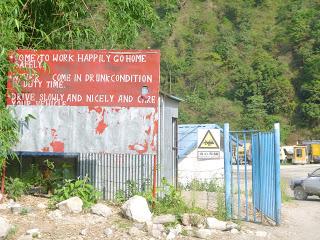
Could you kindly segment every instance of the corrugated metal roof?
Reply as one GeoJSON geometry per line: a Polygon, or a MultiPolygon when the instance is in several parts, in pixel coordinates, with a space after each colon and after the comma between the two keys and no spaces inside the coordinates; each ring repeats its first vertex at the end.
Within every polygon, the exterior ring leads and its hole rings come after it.
{"type": "Polygon", "coordinates": [[[169,98],[180,102],[184,100],[178,97],[167,93],[161,90],[160,89],[160,94],[161,94],[169,98]]]}
{"type": "Polygon", "coordinates": [[[182,158],[184,157],[197,147],[198,135],[198,130],[199,128],[204,129],[220,129],[221,133],[223,130],[219,125],[213,124],[183,124],[178,126],[178,158],[182,158]]]}

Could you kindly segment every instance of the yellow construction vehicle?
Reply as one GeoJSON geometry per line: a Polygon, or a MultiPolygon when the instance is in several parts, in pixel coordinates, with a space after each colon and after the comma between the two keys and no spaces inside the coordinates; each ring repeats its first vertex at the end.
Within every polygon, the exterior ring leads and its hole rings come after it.
{"type": "Polygon", "coordinates": [[[292,161],[293,164],[306,164],[310,162],[308,154],[308,147],[304,145],[296,145],[298,146],[294,146],[294,153],[292,161]]]}
{"type": "Polygon", "coordinates": [[[318,143],[312,143],[314,144],[310,144],[310,152],[311,154],[310,159],[311,157],[310,161],[313,163],[319,163],[320,161],[320,144],[318,143]]]}
{"type": "Polygon", "coordinates": [[[293,164],[297,164],[316,163],[320,163],[320,140],[304,140],[302,141],[298,141],[298,145],[294,146],[294,154],[292,162],[293,164]]]}

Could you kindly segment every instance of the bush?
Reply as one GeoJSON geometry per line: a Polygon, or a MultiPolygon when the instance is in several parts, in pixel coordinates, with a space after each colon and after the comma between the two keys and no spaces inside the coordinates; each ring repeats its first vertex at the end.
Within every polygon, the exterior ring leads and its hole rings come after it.
{"type": "Polygon", "coordinates": [[[18,178],[14,178],[10,177],[6,179],[5,188],[8,197],[14,199],[15,201],[19,199],[22,195],[26,193],[29,188],[29,184],[25,183],[18,178]]]}
{"type": "Polygon", "coordinates": [[[84,207],[84,208],[88,208],[92,206],[93,204],[97,202],[101,195],[101,193],[95,189],[92,185],[88,183],[90,178],[86,177],[84,179],[70,180],[64,180],[64,184],[57,188],[56,189],[52,197],[51,198],[51,204],[55,204],[62,201],[66,200],[72,197],[78,196],[83,201],[84,207]]]}
{"type": "Polygon", "coordinates": [[[189,207],[184,200],[181,194],[181,191],[176,189],[173,185],[169,184],[166,179],[162,179],[162,186],[158,188],[158,193],[159,197],[157,199],[153,199],[151,191],[139,191],[139,188],[136,183],[132,182],[131,181],[127,183],[127,187],[126,191],[118,191],[116,194],[116,202],[121,203],[125,201],[129,198],[135,195],[138,195],[146,198],[150,208],[152,208],[152,212],[156,215],[165,214],[173,214],[179,217],[180,216],[185,213],[197,213],[203,215],[208,215],[209,212],[203,209],[195,207],[189,207]]]}

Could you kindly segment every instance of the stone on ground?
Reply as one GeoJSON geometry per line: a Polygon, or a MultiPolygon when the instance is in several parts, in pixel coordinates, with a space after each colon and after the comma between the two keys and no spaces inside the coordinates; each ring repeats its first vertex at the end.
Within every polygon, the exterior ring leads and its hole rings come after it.
{"type": "Polygon", "coordinates": [[[128,200],[123,204],[121,208],[124,215],[128,218],[134,221],[141,222],[147,222],[151,221],[152,217],[152,215],[149,209],[146,199],[140,196],[134,196],[128,200]]]}
{"type": "Polygon", "coordinates": [[[47,216],[52,220],[57,220],[62,219],[62,212],[58,209],[55,210],[50,212],[49,212],[47,216]]]}
{"type": "Polygon", "coordinates": [[[15,202],[10,204],[11,212],[14,214],[19,214],[21,212],[22,208],[21,204],[15,202]]]}
{"type": "Polygon", "coordinates": [[[34,229],[30,229],[26,231],[26,235],[29,235],[33,237],[31,238],[39,238],[41,233],[39,229],[37,228],[32,228],[34,229]]]}
{"type": "Polygon", "coordinates": [[[232,228],[230,232],[233,234],[236,234],[240,232],[236,229],[234,227],[233,230],[232,228]]]}
{"type": "Polygon", "coordinates": [[[2,240],[6,238],[11,228],[11,225],[9,223],[5,218],[1,217],[0,218],[0,240],[2,240]]]}
{"type": "Polygon", "coordinates": [[[104,230],[104,234],[109,238],[113,235],[113,230],[111,228],[107,228],[104,230]]]}
{"type": "Polygon", "coordinates": [[[187,213],[182,215],[182,224],[186,226],[195,226],[199,227],[203,225],[205,219],[201,215],[192,213],[191,214],[187,213]]]}
{"type": "Polygon", "coordinates": [[[72,197],[68,199],[59,203],[56,205],[59,209],[59,210],[70,213],[80,213],[82,210],[83,203],[81,199],[78,197],[72,197]]]}
{"type": "Polygon", "coordinates": [[[175,215],[169,214],[164,214],[166,215],[161,215],[153,217],[153,223],[158,224],[172,223],[176,221],[176,219],[175,215]]]}
{"type": "Polygon", "coordinates": [[[206,219],[207,227],[210,229],[214,229],[224,231],[228,229],[227,222],[221,221],[213,217],[209,217],[206,219]]]}
{"type": "Polygon", "coordinates": [[[149,235],[157,239],[161,238],[163,236],[165,229],[165,227],[161,224],[154,224],[151,222],[146,222],[147,231],[149,235]]]}
{"type": "Polygon", "coordinates": [[[201,239],[208,239],[211,235],[212,234],[210,229],[199,229],[195,231],[195,236],[201,239]]]}
{"type": "Polygon", "coordinates": [[[143,235],[143,232],[139,229],[138,228],[133,226],[133,227],[130,228],[128,232],[129,235],[133,237],[135,237],[143,235]]]}
{"type": "Polygon", "coordinates": [[[38,205],[37,203],[37,208],[41,209],[45,209],[48,207],[43,203],[39,203],[38,205]]]}
{"type": "Polygon", "coordinates": [[[111,214],[112,216],[112,209],[106,205],[104,204],[99,203],[94,205],[91,208],[92,213],[98,215],[102,216],[106,218],[110,216],[111,214]]]}
{"type": "Polygon", "coordinates": [[[267,232],[263,231],[256,231],[255,235],[258,237],[267,237],[267,232]]]}

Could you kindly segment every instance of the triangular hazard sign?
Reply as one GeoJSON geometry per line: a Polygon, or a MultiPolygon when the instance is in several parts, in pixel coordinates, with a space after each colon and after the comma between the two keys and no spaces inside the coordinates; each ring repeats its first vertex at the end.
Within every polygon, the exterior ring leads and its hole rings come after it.
{"type": "Polygon", "coordinates": [[[211,149],[219,149],[219,146],[213,136],[210,130],[208,130],[205,135],[203,139],[198,147],[198,148],[211,149]]]}

